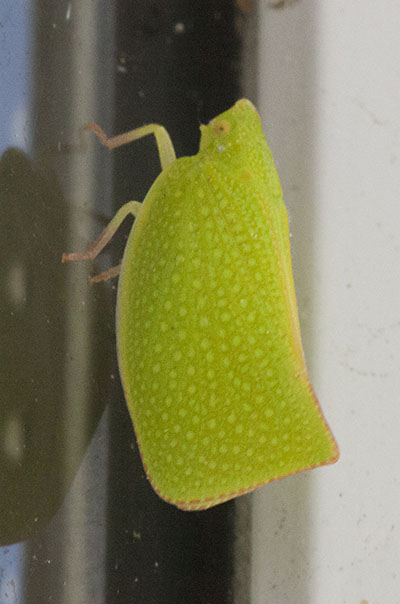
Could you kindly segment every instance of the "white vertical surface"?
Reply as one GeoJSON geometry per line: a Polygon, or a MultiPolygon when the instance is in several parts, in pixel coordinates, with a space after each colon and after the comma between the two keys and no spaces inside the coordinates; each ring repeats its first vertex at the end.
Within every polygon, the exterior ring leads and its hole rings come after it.
{"type": "Polygon", "coordinates": [[[322,406],[341,448],[341,459],[335,466],[323,468],[265,487],[254,496],[252,604],[359,604],[363,599],[370,604],[400,604],[400,485],[398,463],[400,456],[400,124],[400,3],[396,0],[378,3],[374,0],[303,0],[274,9],[261,1],[259,8],[259,81],[258,100],[269,141],[276,158],[290,212],[296,284],[309,369],[322,406]],[[307,266],[295,255],[307,251],[307,266]]]}

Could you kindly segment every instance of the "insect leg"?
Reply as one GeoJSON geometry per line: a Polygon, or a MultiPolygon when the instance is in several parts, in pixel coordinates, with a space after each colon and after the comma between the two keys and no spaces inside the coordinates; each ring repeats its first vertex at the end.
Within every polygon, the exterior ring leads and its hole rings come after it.
{"type": "Polygon", "coordinates": [[[93,260],[104,248],[113,236],[125,218],[130,214],[137,216],[140,210],[142,203],[135,201],[130,201],[122,206],[115,215],[95,242],[90,246],[86,252],[80,253],[63,253],[62,258],[63,263],[71,261],[84,260],[88,259],[93,260]]]}
{"type": "Polygon", "coordinates": [[[93,283],[97,283],[111,279],[119,275],[121,267],[121,263],[119,265],[112,267],[105,271],[98,274],[93,277],[90,278],[90,282],[93,283]]]}
{"type": "Polygon", "coordinates": [[[124,133],[120,135],[114,136],[109,138],[99,126],[94,123],[90,123],[84,128],[94,132],[100,140],[102,144],[111,150],[139,139],[151,134],[155,136],[159,154],[161,166],[162,170],[175,161],[176,157],[172,142],[168,133],[163,126],[156,124],[149,124],[124,133]]]}

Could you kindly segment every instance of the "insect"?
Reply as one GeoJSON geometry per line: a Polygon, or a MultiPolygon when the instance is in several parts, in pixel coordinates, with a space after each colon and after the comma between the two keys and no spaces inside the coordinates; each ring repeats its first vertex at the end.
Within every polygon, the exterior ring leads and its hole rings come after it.
{"type": "Polygon", "coordinates": [[[199,152],[193,156],[176,159],[172,143],[164,127],[154,123],[109,139],[96,124],[87,126],[111,149],[153,133],[156,139],[162,170],[142,203],[134,201],[124,204],[94,244],[84,253],[63,254],[63,261],[93,259],[104,248],[128,213],[136,217],[124,252],[122,264],[92,279],[97,282],[120,273],[117,306],[117,343],[120,374],[146,473],[155,491],[167,501],[184,510],[203,510],[248,492],[271,481],[338,460],[338,449],[310,384],[303,353],[291,265],[288,221],[277,172],[256,109],[250,101],[243,99],[202,127],[199,152]]]}

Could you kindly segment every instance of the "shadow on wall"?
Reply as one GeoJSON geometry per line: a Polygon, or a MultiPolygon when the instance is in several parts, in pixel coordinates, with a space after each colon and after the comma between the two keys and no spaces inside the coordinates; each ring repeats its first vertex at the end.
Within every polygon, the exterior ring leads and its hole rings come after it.
{"type": "Polygon", "coordinates": [[[91,386],[86,392],[86,406],[76,415],[77,421],[66,425],[73,401],[66,397],[65,367],[77,362],[67,351],[66,313],[74,313],[78,319],[83,311],[79,296],[70,296],[60,260],[65,245],[66,203],[48,166],[34,164],[24,153],[16,149],[7,149],[0,159],[0,186],[1,208],[0,238],[5,255],[5,264],[1,272],[0,302],[2,318],[0,350],[1,384],[0,425],[1,429],[0,482],[0,545],[9,544],[28,539],[48,522],[61,503],[79,465],[105,406],[110,388],[110,374],[114,373],[114,323],[101,319],[108,316],[103,310],[112,302],[108,289],[96,289],[90,343],[91,371],[91,386]],[[82,423],[85,429],[84,439],[77,437],[82,431],[82,423]]]}

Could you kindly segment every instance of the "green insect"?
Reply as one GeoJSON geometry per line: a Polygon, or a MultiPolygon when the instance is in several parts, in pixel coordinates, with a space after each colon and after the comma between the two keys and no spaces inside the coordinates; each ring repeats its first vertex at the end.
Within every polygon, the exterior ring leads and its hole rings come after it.
{"type": "Polygon", "coordinates": [[[85,254],[63,254],[63,261],[95,258],[128,214],[136,216],[120,265],[92,279],[98,282],[120,273],[117,309],[117,338],[119,366],[123,385],[146,473],[156,492],[167,501],[184,510],[203,510],[248,492],[274,480],[338,460],[338,448],[321,411],[311,385],[304,360],[291,265],[288,223],[278,175],[256,110],[250,101],[243,99],[201,128],[200,149],[196,156],[177,158],[169,136],[163,126],[152,124],[109,139],[97,125],[88,125],[108,148],[114,148],[152,133],[156,137],[162,170],[142,204],[135,201],[125,204],[85,254]]]}

